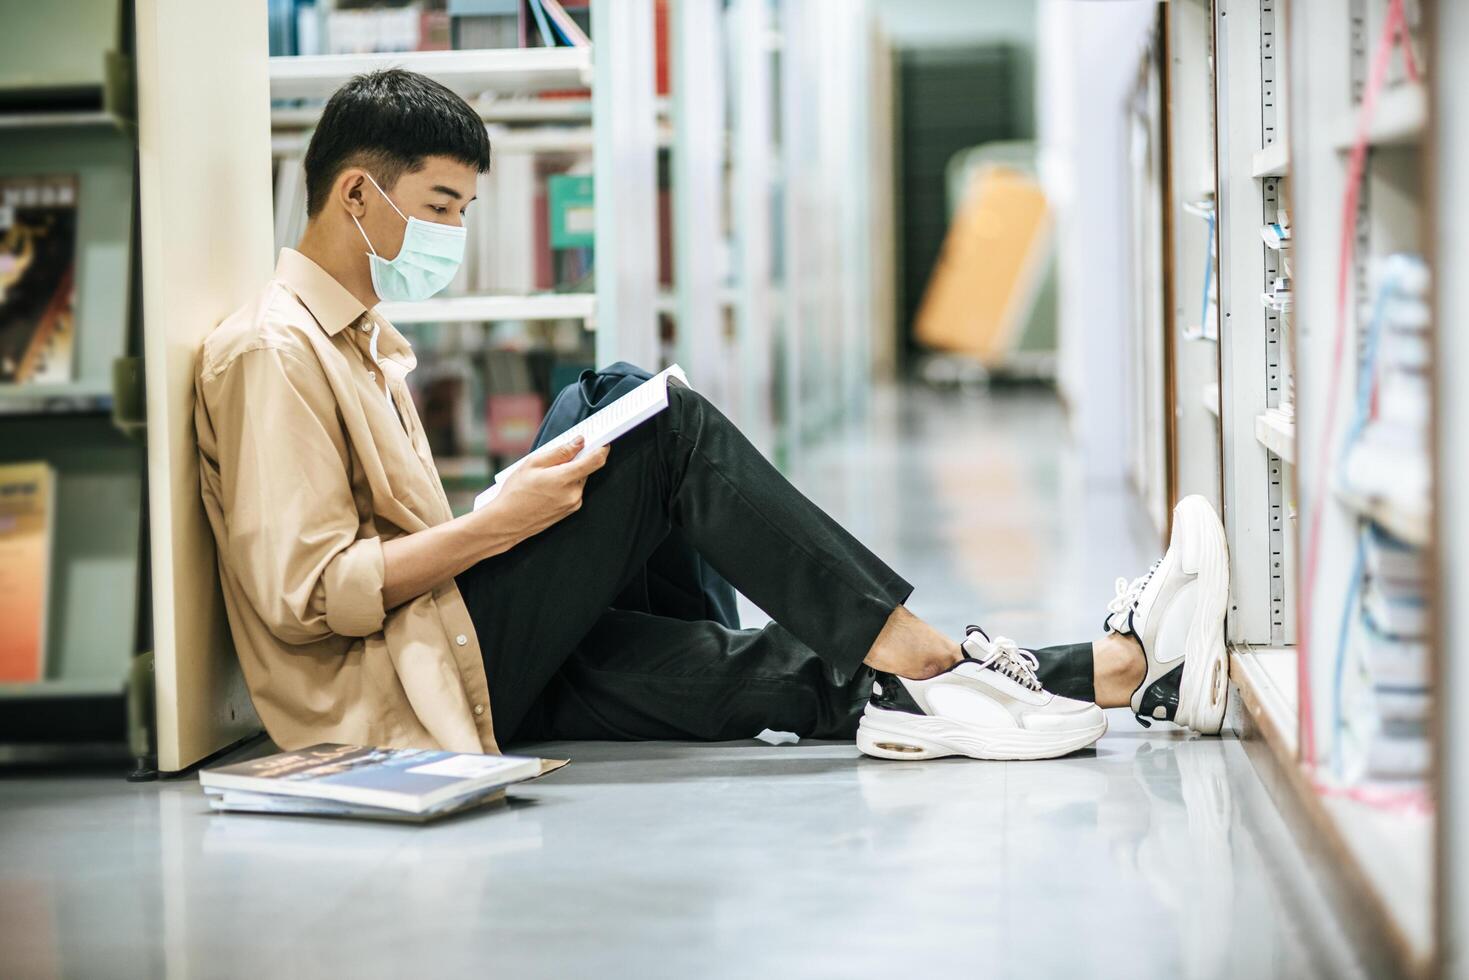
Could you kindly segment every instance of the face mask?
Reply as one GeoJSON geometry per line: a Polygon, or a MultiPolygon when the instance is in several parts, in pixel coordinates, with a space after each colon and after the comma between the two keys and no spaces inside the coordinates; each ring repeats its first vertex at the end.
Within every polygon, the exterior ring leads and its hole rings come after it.
{"type": "Polygon", "coordinates": [[[405,216],[369,174],[368,178],[393,208],[407,223],[402,246],[397,256],[390,261],[378,256],[354,214],[352,219],[368,244],[371,279],[376,293],[383,301],[417,301],[427,299],[442,290],[455,276],[463,259],[467,229],[405,216]]]}

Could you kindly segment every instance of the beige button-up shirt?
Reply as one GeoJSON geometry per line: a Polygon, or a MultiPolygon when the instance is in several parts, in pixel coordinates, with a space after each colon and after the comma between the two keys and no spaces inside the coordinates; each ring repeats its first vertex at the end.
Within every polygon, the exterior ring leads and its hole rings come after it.
{"type": "Polygon", "coordinates": [[[417,362],[406,339],[319,266],[294,249],[283,248],[273,278],[254,301],[231,315],[207,337],[198,361],[195,414],[203,498],[218,548],[220,576],[232,635],[252,700],[272,739],[285,750],[326,742],[497,753],[478,638],[453,578],[391,611],[383,608],[384,542],[447,521],[453,517],[404,378],[417,362]],[[373,362],[368,343],[377,325],[379,362],[373,362]]]}

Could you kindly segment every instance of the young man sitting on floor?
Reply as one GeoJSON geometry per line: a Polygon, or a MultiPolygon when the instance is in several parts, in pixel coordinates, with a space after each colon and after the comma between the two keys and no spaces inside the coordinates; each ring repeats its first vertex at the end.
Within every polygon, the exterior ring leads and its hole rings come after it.
{"type": "Polygon", "coordinates": [[[283,748],[330,742],[491,752],[518,741],[557,739],[733,739],[771,728],[817,738],[853,738],[868,755],[913,759],[958,754],[989,759],[1049,758],[1091,745],[1107,728],[1100,708],[1130,704],[1139,715],[1218,732],[1227,691],[1222,627],[1228,564],[1217,516],[1197,497],[1178,505],[1170,549],[1148,574],[1118,588],[1100,640],[1033,652],[973,627],[955,641],[907,611],[911,586],[787,482],[718,410],[694,390],[672,388],[667,409],[608,447],[581,453],[579,444],[533,456],[483,509],[453,517],[404,378],[416,361],[405,339],[374,309],[379,302],[423,300],[452,281],[464,251],[464,216],[491,158],[485,125],[461,98],[424,76],[390,69],[357,77],[329,100],[305,156],[309,222],[297,249],[282,248],[274,279],[208,336],[198,362],[196,417],[203,497],[216,540],[228,617],[251,697],[272,738],[283,748]],[[612,607],[615,598],[675,526],[712,566],[775,620],[763,629],[743,630],[612,607]]]}

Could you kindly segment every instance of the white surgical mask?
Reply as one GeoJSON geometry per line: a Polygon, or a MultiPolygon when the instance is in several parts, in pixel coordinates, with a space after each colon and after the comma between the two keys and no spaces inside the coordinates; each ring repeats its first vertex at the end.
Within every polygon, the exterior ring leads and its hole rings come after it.
{"type": "Polygon", "coordinates": [[[377,254],[356,216],[351,216],[368,245],[371,278],[376,293],[383,301],[417,301],[427,299],[442,290],[456,275],[463,258],[466,239],[466,229],[462,226],[453,226],[406,216],[368,173],[368,179],[407,224],[402,245],[396,257],[388,261],[377,254]]]}

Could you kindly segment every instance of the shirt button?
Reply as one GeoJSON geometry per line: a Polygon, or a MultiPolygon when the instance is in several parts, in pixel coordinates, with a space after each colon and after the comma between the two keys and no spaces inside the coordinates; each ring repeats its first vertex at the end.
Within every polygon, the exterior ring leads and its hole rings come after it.
{"type": "Polygon", "coordinates": [[[368,372],[370,379],[375,380],[376,378],[376,373],[372,371],[368,372]]]}
{"type": "Polygon", "coordinates": [[[455,637],[456,644],[460,646],[465,646],[469,640],[465,634],[460,634],[455,637]]]}
{"type": "Polygon", "coordinates": [[[476,704],[473,709],[475,716],[482,716],[484,712],[484,705],[480,704],[476,704]]]}
{"type": "Polygon", "coordinates": [[[371,328],[370,321],[365,320],[360,324],[360,329],[365,332],[370,332],[371,328]]]}

